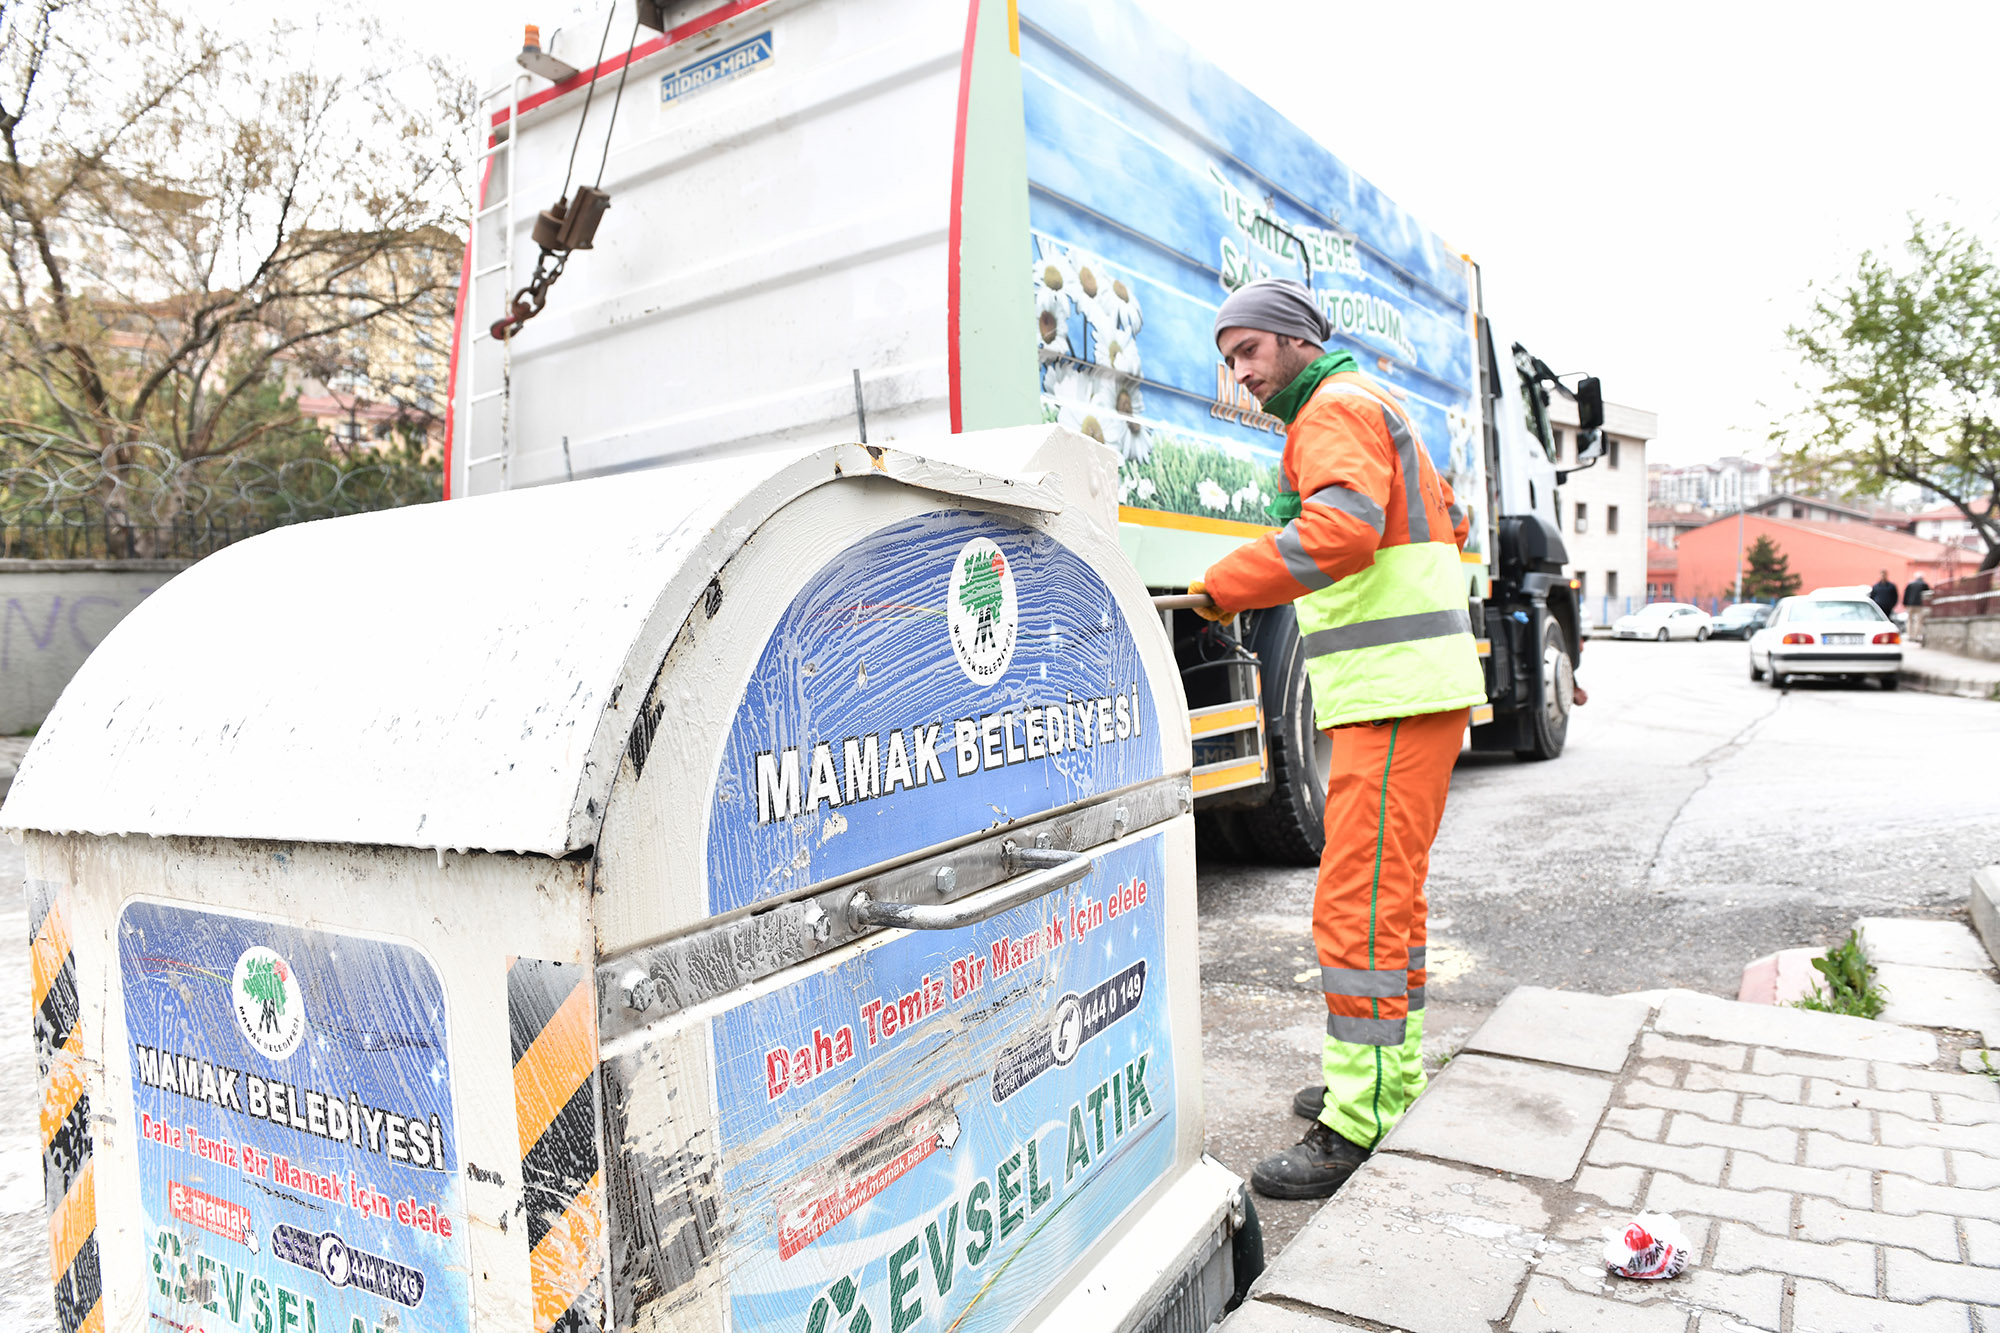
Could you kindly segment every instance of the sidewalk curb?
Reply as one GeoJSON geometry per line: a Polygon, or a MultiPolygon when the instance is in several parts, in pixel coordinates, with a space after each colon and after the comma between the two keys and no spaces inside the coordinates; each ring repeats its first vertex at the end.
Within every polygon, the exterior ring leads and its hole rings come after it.
{"type": "Polygon", "coordinates": [[[2000,701],[2000,682],[1985,680],[1942,676],[1905,667],[1899,671],[1898,676],[1903,687],[1923,692],[1983,700],[2000,701]]]}

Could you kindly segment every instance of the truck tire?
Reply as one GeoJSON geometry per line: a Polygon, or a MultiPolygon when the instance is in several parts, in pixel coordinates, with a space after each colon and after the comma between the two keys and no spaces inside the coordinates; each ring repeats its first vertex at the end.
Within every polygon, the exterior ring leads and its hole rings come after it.
{"type": "Polygon", "coordinates": [[[1231,808],[1197,811],[1195,815],[1197,861],[1229,863],[1244,860],[1244,840],[1239,825],[1240,810],[1231,808]]]}
{"type": "Polygon", "coordinates": [[[1529,716],[1530,745],[1516,750],[1519,759],[1541,761],[1558,757],[1564,749],[1569,718],[1573,705],[1574,669],[1564,638],[1562,625],[1553,616],[1541,616],[1541,662],[1539,674],[1539,697],[1529,716]]]}
{"type": "Polygon", "coordinates": [[[1236,811],[1235,840],[1246,854],[1274,864],[1317,865],[1325,844],[1324,812],[1332,743],[1316,728],[1304,653],[1292,607],[1284,606],[1258,614],[1247,645],[1262,659],[1261,685],[1274,787],[1265,805],[1236,811]]]}

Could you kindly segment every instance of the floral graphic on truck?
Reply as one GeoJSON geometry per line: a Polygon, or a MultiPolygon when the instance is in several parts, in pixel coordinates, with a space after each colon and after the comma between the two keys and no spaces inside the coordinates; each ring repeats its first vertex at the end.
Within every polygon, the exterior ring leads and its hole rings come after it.
{"type": "Polygon", "coordinates": [[[1038,255],[1032,264],[1042,393],[1060,423],[1118,449],[1122,459],[1143,458],[1148,448],[1146,425],[1137,417],[1143,407],[1139,335],[1144,320],[1134,285],[1099,258],[1045,238],[1037,238],[1038,255]]]}
{"type": "Polygon", "coordinates": [[[1061,424],[1115,448],[1120,456],[1120,500],[1122,504],[1266,524],[1265,505],[1281,488],[1278,468],[1246,448],[1220,441],[1190,437],[1146,417],[1141,335],[1145,320],[1136,280],[1085,250],[1038,235],[1032,266],[1044,421],[1061,424]]]}

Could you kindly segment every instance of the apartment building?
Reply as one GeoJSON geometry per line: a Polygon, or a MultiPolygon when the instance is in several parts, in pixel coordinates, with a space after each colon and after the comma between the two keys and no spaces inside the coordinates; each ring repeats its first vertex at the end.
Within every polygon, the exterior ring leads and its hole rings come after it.
{"type": "MultiPolygon", "coordinates": [[[[1582,606],[1591,625],[1601,625],[1646,601],[1648,563],[1646,550],[1650,486],[1644,450],[1657,431],[1657,414],[1609,402],[1606,406],[1606,453],[1594,464],[1569,474],[1558,487],[1556,501],[1572,578],[1578,579],[1582,606]]],[[[1575,404],[1558,395],[1550,406],[1559,469],[1575,468],[1578,432],[1575,404]]]]}

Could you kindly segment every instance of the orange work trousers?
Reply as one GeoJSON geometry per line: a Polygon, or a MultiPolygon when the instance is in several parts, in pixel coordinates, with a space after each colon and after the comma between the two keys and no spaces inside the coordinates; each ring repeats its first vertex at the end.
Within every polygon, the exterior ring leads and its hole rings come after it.
{"type": "Polygon", "coordinates": [[[1468,710],[1460,709],[1336,728],[1328,733],[1333,749],[1326,807],[1326,843],[1317,880],[1313,926],[1328,1014],[1323,1064],[1328,1091],[1321,1122],[1360,1146],[1374,1148],[1423,1089],[1422,1045],[1427,907],[1425,888],[1430,852],[1443,816],[1451,774],[1467,727],[1468,710]]]}

